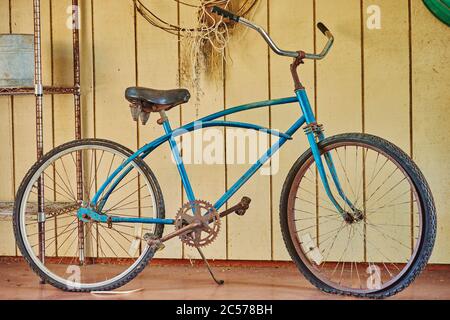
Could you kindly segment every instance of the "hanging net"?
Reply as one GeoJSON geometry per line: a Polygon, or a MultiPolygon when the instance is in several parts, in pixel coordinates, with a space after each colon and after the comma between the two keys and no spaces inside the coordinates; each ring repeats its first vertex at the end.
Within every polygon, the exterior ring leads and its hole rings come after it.
{"type": "Polygon", "coordinates": [[[183,47],[183,56],[181,68],[182,82],[192,86],[196,89],[198,95],[201,91],[199,83],[200,75],[205,74],[207,77],[216,79],[222,77],[223,64],[227,59],[228,53],[226,49],[229,42],[230,36],[238,31],[234,22],[212,13],[212,7],[217,6],[235,13],[240,16],[249,17],[255,10],[260,1],[258,0],[172,0],[181,8],[185,6],[197,12],[197,18],[194,26],[183,26],[168,21],[164,18],[159,16],[148,1],[144,5],[143,0],[133,0],[135,6],[137,11],[149,24],[175,36],[179,37],[183,47]]]}

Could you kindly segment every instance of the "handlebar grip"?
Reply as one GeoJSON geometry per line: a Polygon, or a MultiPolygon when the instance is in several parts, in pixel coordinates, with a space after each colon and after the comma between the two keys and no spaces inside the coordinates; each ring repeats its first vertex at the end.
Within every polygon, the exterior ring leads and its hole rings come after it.
{"type": "Polygon", "coordinates": [[[222,16],[236,22],[239,22],[240,18],[240,16],[238,16],[233,13],[223,9],[217,6],[214,6],[212,10],[212,13],[214,13],[220,16],[222,16]]]}
{"type": "Polygon", "coordinates": [[[321,22],[320,21],[317,25],[317,26],[322,33],[327,36],[327,32],[328,33],[330,32],[328,28],[321,22]]]}

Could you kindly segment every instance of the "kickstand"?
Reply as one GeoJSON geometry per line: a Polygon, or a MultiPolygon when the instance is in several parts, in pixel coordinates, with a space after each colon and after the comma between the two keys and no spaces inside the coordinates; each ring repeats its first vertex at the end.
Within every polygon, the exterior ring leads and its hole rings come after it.
{"type": "Polygon", "coordinates": [[[197,249],[200,255],[205,263],[208,270],[211,276],[215,282],[219,285],[222,285],[226,282],[223,280],[218,280],[215,276],[206,258],[201,249],[197,247],[197,249]]]}

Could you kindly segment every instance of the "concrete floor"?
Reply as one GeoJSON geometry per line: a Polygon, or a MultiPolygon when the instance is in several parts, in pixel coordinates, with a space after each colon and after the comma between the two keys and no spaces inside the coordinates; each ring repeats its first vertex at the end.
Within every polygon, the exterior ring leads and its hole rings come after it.
{"type": "MultiPolygon", "coordinates": [[[[241,300],[249,299],[262,300],[292,300],[315,299],[323,300],[336,299],[352,299],[333,296],[322,293],[312,286],[298,272],[293,265],[288,264],[253,267],[235,266],[231,267],[215,266],[214,269],[219,277],[227,282],[222,286],[217,286],[211,279],[206,269],[201,266],[194,266],[176,264],[149,266],[136,279],[120,290],[144,289],[139,292],[127,295],[118,295],[96,296],[89,294],[75,294],[62,292],[48,285],[40,285],[38,279],[26,264],[22,262],[1,262],[0,267],[0,299],[68,299],[72,300],[85,299],[184,299],[241,300]]],[[[450,266],[429,268],[408,289],[391,299],[450,299],[450,266]]]]}

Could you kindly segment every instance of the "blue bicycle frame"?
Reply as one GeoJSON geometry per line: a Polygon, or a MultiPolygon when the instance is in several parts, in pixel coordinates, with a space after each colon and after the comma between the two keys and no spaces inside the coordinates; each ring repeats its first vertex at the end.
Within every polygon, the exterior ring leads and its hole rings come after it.
{"type": "MultiPolygon", "coordinates": [[[[295,133],[305,124],[309,126],[317,123],[309,101],[304,88],[296,90],[296,97],[291,97],[248,104],[225,110],[208,116],[173,130],[168,119],[162,123],[166,134],[144,146],[131,156],[111,174],[99,189],[91,201],[89,208],[81,208],[78,212],[79,218],[87,221],[83,216],[100,222],[123,223],[166,224],[175,224],[174,219],[139,218],[129,218],[99,214],[102,210],[104,205],[113,191],[132,169],[134,160],[139,157],[144,159],[164,143],[169,142],[188,200],[192,202],[196,200],[195,194],[191,184],[178,148],[175,138],[183,134],[210,127],[234,127],[260,131],[275,136],[279,138],[257,162],[253,164],[243,176],[231,186],[223,196],[214,203],[215,210],[219,210],[274,154],[280,150],[288,140],[292,140],[295,133]],[[291,104],[298,102],[303,114],[285,133],[248,123],[216,120],[232,114],[259,108],[291,104]]],[[[318,143],[326,138],[321,131],[306,130],[308,141],[318,169],[319,175],[328,196],[340,214],[345,215],[344,211],[332,193],[319,148],[318,143]]],[[[353,210],[354,207],[342,190],[331,155],[325,154],[326,163],[339,194],[353,210]]]]}

